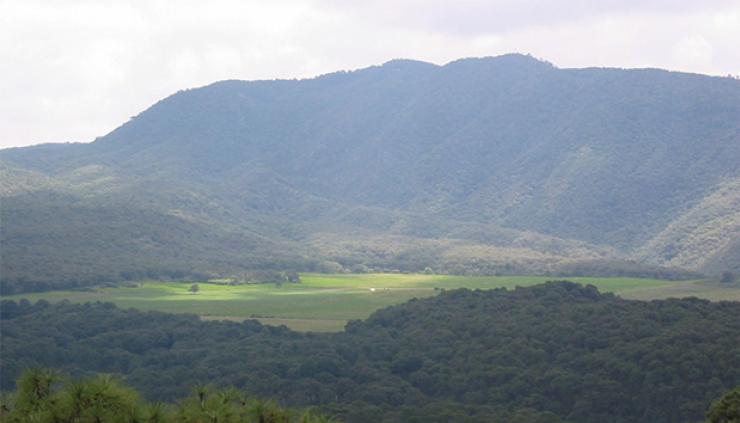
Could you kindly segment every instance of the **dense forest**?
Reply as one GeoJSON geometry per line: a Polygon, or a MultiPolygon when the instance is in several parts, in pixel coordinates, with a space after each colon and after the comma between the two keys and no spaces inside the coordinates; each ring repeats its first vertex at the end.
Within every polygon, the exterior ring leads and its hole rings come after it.
{"type": "Polygon", "coordinates": [[[740,273],[740,80],[649,69],[564,69],[522,54],[460,60],[441,66],[401,59],[353,72],[338,72],[306,80],[226,81],[175,93],[90,144],[52,144],[0,150],[0,246],[3,252],[0,279],[6,293],[133,279],[225,277],[254,270],[351,271],[423,271],[457,274],[567,274],[568,269],[584,270],[582,263],[608,263],[594,268],[620,275],[635,270],[618,264],[638,262],[665,276],[686,271],[717,275],[725,271],[740,273]]]}
{"type": "Polygon", "coordinates": [[[289,406],[318,406],[323,413],[350,422],[486,422],[490,421],[535,422],[668,422],[701,420],[712,401],[740,384],[740,303],[726,302],[713,303],[691,298],[647,302],[629,301],[569,282],[555,282],[527,288],[483,291],[458,290],[380,310],[365,321],[350,321],[343,332],[334,334],[298,333],[283,327],[264,326],[255,321],[233,322],[206,322],[192,316],[119,309],[110,304],[2,302],[2,389],[13,390],[13,381],[25,369],[38,366],[56,368],[77,378],[99,372],[117,374],[151,401],[171,401],[187,395],[191,389],[204,383],[240,388],[253,397],[269,398],[289,406]]]}

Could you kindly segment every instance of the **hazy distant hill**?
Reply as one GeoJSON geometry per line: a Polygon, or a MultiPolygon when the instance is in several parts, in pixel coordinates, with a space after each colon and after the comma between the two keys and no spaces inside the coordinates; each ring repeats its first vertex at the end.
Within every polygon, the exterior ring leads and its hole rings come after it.
{"type": "Polygon", "coordinates": [[[103,281],[144,265],[156,277],[161,262],[164,273],[228,273],[240,268],[283,266],[331,270],[338,263],[349,269],[375,268],[472,272],[548,272],[575,260],[634,260],[707,272],[738,269],[740,234],[736,204],[740,174],[740,84],[738,80],[655,70],[561,69],[524,55],[509,55],[493,58],[459,60],[443,66],[404,60],[352,72],[339,72],[308,80],[226,81],[169,96],[93,144],[45,145],[1,151],[3,281],[47,281],[56,272],[72,279],[83,274],[103,281]]]}

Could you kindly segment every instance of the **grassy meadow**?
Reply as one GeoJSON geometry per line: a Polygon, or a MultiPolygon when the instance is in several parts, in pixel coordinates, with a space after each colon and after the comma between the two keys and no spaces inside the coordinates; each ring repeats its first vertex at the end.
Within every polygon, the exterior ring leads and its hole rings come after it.
{"type": "MultiPolygon", "coordinates": [[[[104,287],[83,291],[56,291],[9,296],[4,298],[13,299],[27,298],[32,301],[43,299],[52,302],[66,300],[74,302],[102,301],[114,303],[121,307],[177,313],[194,313],[205,319],[241,320],[254,317],[266,324],[285,325],[295,330],[314,331],[339,331],[349,319],[364,319],[377,309],[416,298],[435,295],[435,288],[451,289],[460,288],[480,289],[511,288],[542,283],[553,278],[536,276],[493,276],[481,277],[410,274],[302,274],[300,284],[285,284],[279,287],[273,284],[231,286],[205,282],[200,282],[197,294],[188,292],[192,282],[140,282],[138,287],[104,287]]],[[[740,289],[736,286],[722,286],[717,283],[702,281],[674,281],[628,278],[601,278],[577,277],[567,279],[579,283],[596,285],[601,292],[612,292],[625,298],[646,300],[673,297],[695,296],[712,300],[740,300],[740,289]]]]}

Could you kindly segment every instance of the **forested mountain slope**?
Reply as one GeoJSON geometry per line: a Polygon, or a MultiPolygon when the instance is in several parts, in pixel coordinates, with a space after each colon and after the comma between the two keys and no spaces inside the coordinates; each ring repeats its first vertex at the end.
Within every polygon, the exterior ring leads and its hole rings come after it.
{"type": "Polygon", "coordinates": [[[645,302],[623,300],[611,295],[599,294],[595,287],[562,282],[512,290],[446,291],[438,296],[380,310],[365,321],[351,321],[341,334],[300,333],[250,322],[201,322],[197,317],[117,309],[112,304],[16,303],[6,301],[2,305],[3,342],[0,346],[3,389],[11,389],[13,380],[24,367],[44,365],[76,375],[98,372],[117,373],[151,399],[169,400],[186,394],[191,387],[207,381],[217,385],[244,388],[254,395],[300,406],[319,405],[328,414],[341,416],[346,422],[488,422],[492,421],[551,422],[667,422],[700,421],[712,399],[740,384],[740,303],[688,299],[645,302]]]}
{"type": "Polygon", "coordinates": [[[736,272],[740,272],[740,212],[740,177],[726,183],[720,184],[716,190],[690,209],[683,213],[641,249],[647,258],[658,263],[683,267],[694,265],[710,268],[714,267],[723,268],[736,272]]]}
{"type": "MultiPolygon", "coordinates": [[[[123,208],[128,227],[115,229],[114,237],[131,246],[100,278],[115,278],[137,262],[136,250],[150,244],[151,254],[188,272],[187,261],[173,253],[178,250],[190,258],[218,250],[218,255],[233,258],[228,266],[208,260],[203,271],[233,271],[246,253],[243,267],[267,266],[277,250],[299,267],[333,260],[350,269],[359,265],[380,268],[469,270],[487,262],[485,272],[556,271],[559,265],[574,260],[634,259],[712,273],[732,268],[740,235],[734,220],[696,211],[725,207],[720,192],[734,193],[740,173],[740,80],[654,70],[562,69],[524,55],[508,55],[493,58],[464,59],[441,66],[401,59],[354,72],[339,72],[308,80],[224,81],[168,97],[92,144],[47,145],[1,150],[4,280],[43,281],[23,260],[30,251],[69,264],[64,273],[72,278],[85,263],[95,268],[95,257],[76,260],[65,236],[48,238],[35,213],[60,206],[48,193],[73,205],[65,215],[73,228],[98,223],[78,216],[77,209],[125,206],[151,214],[153,220],[171,220],[174,226],[194,225],[190,239],[148,239],[139,233],[150,224],[123,208]],[[203,241],[200,225],[214,236],[246,240],[228,247],[203,241]],[[698,244],[687,233],[707,227],[698,244]],[[253,242],[264,238],[273,244],[260,251],[253,242]],[[395,248],[378,252],[376,247],[387,243],[395,248]]],[[[114,251],[101,247],[98,254],[111,256],[114,251]]]]}

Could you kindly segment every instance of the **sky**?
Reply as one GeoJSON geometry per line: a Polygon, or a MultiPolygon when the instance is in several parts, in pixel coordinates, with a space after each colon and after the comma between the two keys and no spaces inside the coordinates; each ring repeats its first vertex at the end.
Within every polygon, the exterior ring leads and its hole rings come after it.
{"type": "Polygon", "coordinates": [[[177,0],[0,0],[0,148],[51,142],[87,142],[108,133],[159,100],[175,92],[225,79],[305,78],[339,70],[350,70],[380,64],[395,58],[408,58],[443,64],[464,57],[494,56],[514,52],[530,54],[562,68],[595,66],[629,68],[652,67],[722,76],[740,74],[740,0],[499,0],[477,1],[407,0],[177,0]]]}

